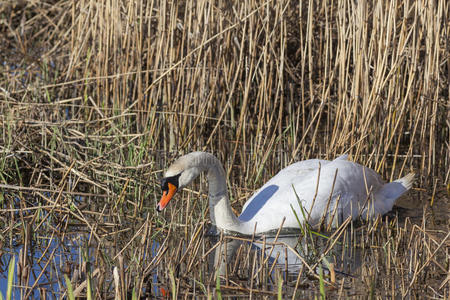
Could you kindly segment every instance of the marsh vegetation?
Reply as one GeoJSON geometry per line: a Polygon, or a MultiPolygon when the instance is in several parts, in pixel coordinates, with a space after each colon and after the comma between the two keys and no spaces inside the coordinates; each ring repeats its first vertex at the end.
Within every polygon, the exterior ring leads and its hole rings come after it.
{"type": "Polygon", "coordinates": [[[449,208],[450,186],[449,5],[447,1],[233,1],[74,1],[64,0],[30,1],[0,1],[0,286],[1,294],[7,297],[7,285],[15,298],[64,297],[68,295],[98,299],[115,297],[182,298],[320,298],[372,298],[448,299],[450,292],[450,263],[449,208]],[[292,246],[275,235],[271,238],[223,236],[209,239],[207,191],[204,179],[179,194],[161,215],[154,210],[161,196],[159,182],[163,171],[176,156],[196,150],[213,152],[224,164],[232,206],[238,213],[252,192],[283,167],[295,161],[311,158],[332,159],[346,152],[355,161],[378,171],[387,182],[413,171],[417,174],[414,188],[391,213],[370,222],[346,223],[344,228],[318,236],[306,230],[292,246]],[[244,239],[224,272],[217,273],[210,256],[216,248],[244,239]],[[277,259],[290,253],[302,261],[296,268],[277,259]],[[274,245],[280,249],[276,261],[263,254],[274,245]],[[11,284],[7,282],[9,264],[11,277],[11,284]]]}

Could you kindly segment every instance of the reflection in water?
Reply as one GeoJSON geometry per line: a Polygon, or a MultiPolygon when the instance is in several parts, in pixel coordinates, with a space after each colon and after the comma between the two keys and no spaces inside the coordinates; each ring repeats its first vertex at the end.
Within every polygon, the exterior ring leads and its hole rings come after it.
{"type": "Polygon", "coordinates": [[[238,251],[239,247],[255,249],[259,259],[255,259],[258,264],[257,268],[261,268],[261,262],[265,262],[272,271],[275,267],[282,271],[291,275],[298,274],[306,264],[308,269],[315,266],[314,272],[318,273],[319,261],[326,274],[329,270],[330,264],[333,264],[333,268],[336,273],[347,276],[351,276],[356,273],[361,265],[361,249],[351,245],[352,241],[350,229],[346,229],[335,243],[324,236],[314,236],[312,240],[305,241],[298,233],[292,233],[278,236],[272,235],[268,235],[253,239],[228,236],[220,243],[218,243],[214,253],[214,259],[209,261],[222,277],[230,270],[230,266],[239,265],[239,260],[243,259],[242,255],[235,256],[237,252],[242,253],[247,251],[238,251]]]}

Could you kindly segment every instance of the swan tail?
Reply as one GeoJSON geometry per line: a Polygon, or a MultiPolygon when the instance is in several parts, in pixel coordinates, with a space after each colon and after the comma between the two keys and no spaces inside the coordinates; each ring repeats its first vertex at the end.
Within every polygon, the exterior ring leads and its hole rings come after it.
{"type": "Polygon", "coordinates": [[[393,182],[398,182],[402,184],[406,189],[407,190],[411,189],[413,184],[415,180],[415,173],[412,172],[401,178],[393,182]]]}
{"type": "Polygon", "coordinates": [[[384,214],[390,211],[398,198],[408,191],[412,186],[415,180],[415,173],[410,173],[405,176],[392,182],[385,184],[374,194],[375,202],[376,213],[380,214],[384,214]]]}

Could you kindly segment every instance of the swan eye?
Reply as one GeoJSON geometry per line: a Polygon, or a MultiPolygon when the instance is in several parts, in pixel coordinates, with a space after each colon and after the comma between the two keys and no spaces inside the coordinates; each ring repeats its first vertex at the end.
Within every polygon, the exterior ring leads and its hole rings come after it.
{"type": "Polygon", "coordinates": [[[178,174],[174,176],[169,177],[165,177],[161,179],[161,188],[163,192],[169,190],[169,188],[168,184],[170,183],[174,185],[174,186],[178,188],[179,185],[178,180],[181,174],[180,172],[179,174],[178,174]]]}

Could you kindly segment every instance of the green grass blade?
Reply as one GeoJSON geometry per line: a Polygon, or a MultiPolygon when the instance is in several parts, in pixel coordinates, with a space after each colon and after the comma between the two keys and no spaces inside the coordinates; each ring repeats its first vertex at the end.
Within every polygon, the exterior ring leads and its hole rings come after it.
{"type": "Polygon", "coordinates": [[[302,235],[304,236],[305,235],[305,231],[304,230],[303,225],[300,221],[298,216],[292,204],[290,204],[292,210],[299,225],[300,230],[302,231],[302,235]]]}
{"type": "Polygon", "coordinates": [[[325,294],[324,280],[323,273],[322,265],[320,263],[319,266],[319,287],[321,298],[323,300],[325,300],[326,299],[325,294]]]}
{"type": "Polygon", "coordinates": [[[172,295],[172,299],[175,300],[177,299],[176,290],[176,282],[172,267],[171,269],[170,267],[169,272],[169,276],[171,284],[172,295]]]}
{"type": "Polygon", "coordinates": [[[135,286],[132,291],[132,300],[137,300],[137,296],[135,288],[135,286]]]}
{"type": "Polygon", "coordinates": [[[64,274],[64,278],[66,283],[67,289],[67,295],[69,300],[75,300],[75,298],[73,292],[73,288],[71,282],[66,274],[64,274]]]}
{"type": "Polygon", "coordinates": [[[88,300],[89,300],[93,299],[92,292],[92,288],[91,275],[92,274],[88,273],[87,278],[87,294],[86,296],[88,300]]]}
{"type": "Polygon", "coordinates": [[[8,273],[8,280],[6,298],[7,300],[11,300],[12,296],[12,291],[14,275],[15,265],[15,258],[13,255],[12,257],[9,264],[8,273]]]}
{"type": "Polygon", "coordinates": [[[221,290],[220,277],[217,271],[216,274],[216,291],[217,299],[220,300],[222,299],[221,290]]]}
{"type": "Polygon", "coordinates": [[[206,288],[204,284],[198,280],[196,280],[194,279],[196,283],[197,284],[199,285],[201,290],[202,290],[206,297],[207,294],[208,295],[207,289],[206,288]]]}
{"type": "Polygon", "coordinates": [[[283,298],[282,291],[283,283],[283,279],[281,274],[279,274],[278,279],[278,291],[277,296],[278,300],[282,300],[283,298]]]}

